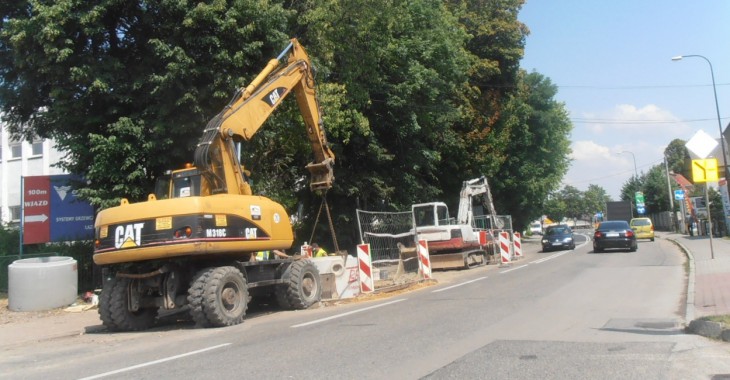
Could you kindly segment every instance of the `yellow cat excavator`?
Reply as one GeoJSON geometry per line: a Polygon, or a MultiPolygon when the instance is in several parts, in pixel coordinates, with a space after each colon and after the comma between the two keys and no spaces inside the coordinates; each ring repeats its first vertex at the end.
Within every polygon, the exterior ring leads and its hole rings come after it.
{"type": "Polygon", "coordinates": [[[290,93],[294,92],[315,158],[307,167],[311,175],[310,189],[323,192],[332,187],[334,155],[328,146],[316,94],[313,70],[306,52],[296,39],[292,39],[287,47],[245,88],[239,90],[228,105],[207,124],[194,156],[194,166],[174,171],[157,183],[155,194],[149,194],[147,202],[131,203],[123,198],[119,206],[103,210],[96,216],[94,262],[102,267],[104,281],[99,307],[100,318],[109,329],[122,331],[145,329],[153,325],[160,309],[177,309],[187,305],[194,320],[201,326],[226,326],[242,323],[250,297],[274,294],[282,307],[300,309],[320,301],[321,291],[319,272],[309,259],[255,260],[256,252],[289,249],[293,243],[293,233],[288,214],[281,205],[265,197],[253,195],[247,180],[247,172],[239,161],[235,144],[252,138],[272,113],[290,93]]]}

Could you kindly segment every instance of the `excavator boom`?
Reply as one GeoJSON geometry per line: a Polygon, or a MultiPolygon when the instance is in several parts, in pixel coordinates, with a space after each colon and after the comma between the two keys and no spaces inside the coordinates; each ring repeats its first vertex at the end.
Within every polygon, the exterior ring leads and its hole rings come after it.
{"type": "Polygon", "coordinates": [[[277,58],[270,60],[262,72],[245,88],[238,91],[230,103],[209,122],[195,152],[195,163],[209,183],[211,193],[252,194],[245,180],[244,172],[230,144],[236,141],[248,141],[255,135],[272,113],[291,92],[295,92],[298,105],[305,124],[306,133],[314,155],[314,161],[306,166],[311,174],[310,188],[314,191],[330,189],[334,180],[333,167],[335,156],[328,146],[323,127],[321,112],[315,92],[315,83],[313,69],[304,48],[293,38],[290,43],[277,58]],[[284,67],[279,67],[284,57],[288,57],[284,67]]]}

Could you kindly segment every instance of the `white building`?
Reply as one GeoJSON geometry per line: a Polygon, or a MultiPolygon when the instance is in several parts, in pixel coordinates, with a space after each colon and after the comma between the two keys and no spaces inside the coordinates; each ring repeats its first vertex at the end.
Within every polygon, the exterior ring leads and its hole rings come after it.
{"type": "Polygon", "coordinates": [[[22,176],[32,176],[66,174],[65,170],[52,166],[61,160],[64,154],[56,149],[52,140],[38,140],[31,143],[16,140],[11,138],[4,124],[0,123],[0,225],[18,225],[21,218],[21,192],[22,176]]]}

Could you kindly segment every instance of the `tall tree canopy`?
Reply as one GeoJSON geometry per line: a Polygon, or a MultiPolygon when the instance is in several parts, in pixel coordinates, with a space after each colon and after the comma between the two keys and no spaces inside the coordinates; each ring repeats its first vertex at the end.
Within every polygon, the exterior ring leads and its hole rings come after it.
{"type": "Polygon", "coordinates": [[[498,210],[507,210],[511,214],[516,228],[521,230],[525,226],[541,212],[543,204],[550,192],[557,189],[569,166],[570,143],[569,136],[572,126],[564,105],[554,100],[557,88],[549,79],[535,72],[527,74],[523,72],[518,83],[519,90],[512,95],[503,112],[498,127],[509,130],[509,143],[504,153],[507,158],[495,174],[497,180],[493,192],[498,210]]]}
{"type": "MultiPolygon", "coordinates": [[[[82,195],[101,208],[114,204],[122,197],[140,201],[152,188],[152,181],[165,171],[189,161],[206,121],[223,107],[235,89],[245,85],[296,35],[318,68],[317,87],[329,140],[337,154],[335,186],[328,195],[338,225],[352,235],[354,208],[402,210],[417,202],[443,200],[455,205],[462,181],[484,174],[490,177],[499,214],[512,214],[518,228],[537,215],[548,193],[556,187],[567,168],[569,122],[563,105],[555,101],[556,87],[540,74],[519,71],[527,28],[516,19],[524,0],[442,0],[381,1],[376,8],[367,0],[310,0],[290,2],[272,0],[150,1],[32,1],[9,1],[0,6],[0,108],[14,136],[54,138],[68,154],[62,165],[71,172],[84,175],[90,182],[82,195]]],[[[253,189],[282,203],[292,212],[303,203],[307,227],[311,229],[318,200],[304,187],[305,167],[311,156],[297,109],[291,102],[273,116],[243,151],[244,162],[253,170],[253,189]]]]}
{"type": "Polygon", "coordinates": [[[669,170],[677,174],[681,174],[686,178],[691,179],[691,158],[688,150],[686,147],[686,141],[679,139],[673,139],[665,149],[664,154],[667,160],[669,170]]]}
{"type": "Polygon", "coordinates": [[[69,155],[62,165],[71,172],[83,174],[92,184],[82,192],[94,203],[103,207],[123,196],[138,201],[149,191],[154,177],[191,159],[191,152],[208,118],[219,110],[237,87],[244,85],[287,40],[286,29],[289,12],[276,2],[260,0],[198,2],[142,1],[59,1],[18,1],[2,8],[3,27],[0,33],[0,100],[4,118],[12,132],[30,139],[36,136],[53,138],[69,155]]]}

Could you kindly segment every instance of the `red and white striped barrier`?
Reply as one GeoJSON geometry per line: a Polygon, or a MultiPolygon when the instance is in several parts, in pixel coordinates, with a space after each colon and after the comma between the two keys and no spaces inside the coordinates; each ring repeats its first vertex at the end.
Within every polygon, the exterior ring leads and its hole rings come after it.
{"type": "Polygon", "coordinates": [[[510,245],[510,238],[508,232],[499,232],[499,243],[501,258],[501,264],[508,264],[511,262],[510,245]]]}
{"type": "Polygon", "coordinates": [[[519,232],[515,232],[513,235],[514,254],[517,259],[522,258],[523,256],[521,244],[521,235],[519,232]]]}
{"type": "Polygon", "coordinates": [[[483,247],[487,245],[487,231],[479,231],[479,245],[483,247]]]}
{"type": "Polygon", "coordinates": [[[417,249],[419,260],[419,266],[423,274],[424,279],[431,279],[432,275],[429,252],[428,249],[428,244],[426,240],[419,240],[417,245],[417,249]]]}
{"type": "Polygon", "coordinates": [[[313,250],[311,245],[305,244],[306,245],[302,245],[300,251],[301,256],[308,258],[312,258],[313,250]]]}
{"type": "Polygon", "coordinates": [[[370,253],[370,244],[361,244],[357,246],[359,266],[360,289],[362,293],[369,293],[374,291],[374,283],[372,267],[372,259],[370,253]]]}

